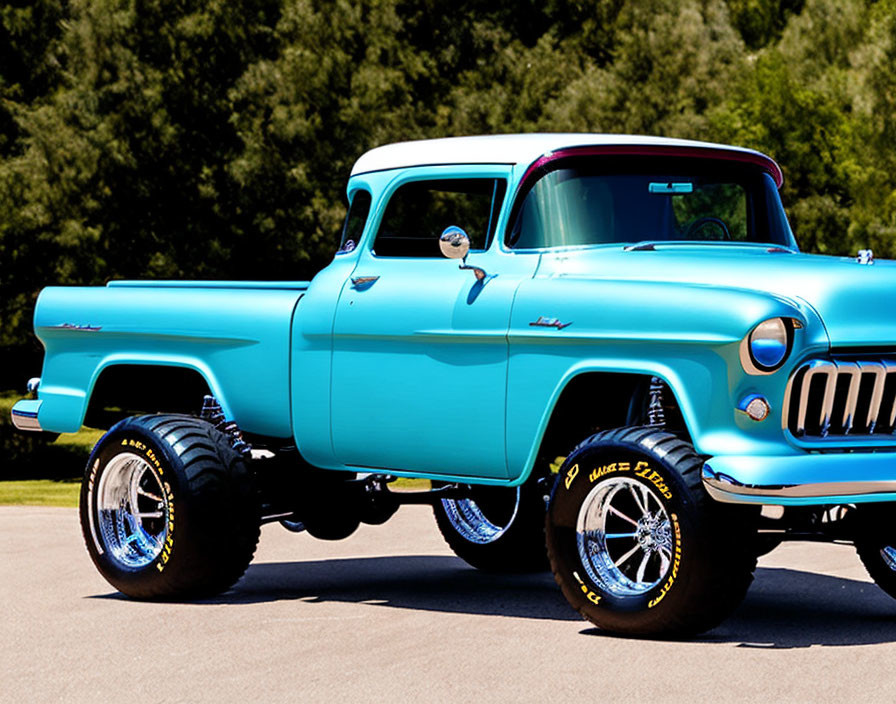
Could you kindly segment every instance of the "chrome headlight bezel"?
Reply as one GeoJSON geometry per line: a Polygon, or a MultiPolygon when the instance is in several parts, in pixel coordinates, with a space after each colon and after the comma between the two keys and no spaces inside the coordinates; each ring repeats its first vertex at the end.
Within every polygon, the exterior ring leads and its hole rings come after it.
{"type": "Polygon", "coordinates": [[[781,317],[775,317],[762,321],[752,328],[742,341],[740,347],[740,361],[745,371],[752,375],[764,375],[773,374],[783,366],[790,357],[793,349],[794,337],[794,330],[802,326],[799,322],[791,318],[781,317]],[[759,342],[768,341],[778,336],[782,339],[774,341],[779,343],[780,351],[776,356],[772,364],[768,358],[761,360],[757,357],[757,347],[759,342]]]}

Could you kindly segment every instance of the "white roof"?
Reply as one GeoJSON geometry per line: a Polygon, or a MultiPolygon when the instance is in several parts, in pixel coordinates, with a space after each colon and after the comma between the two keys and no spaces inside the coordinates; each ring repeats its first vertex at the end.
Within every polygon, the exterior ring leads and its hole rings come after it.
{"type": "Polygon", "coordinates": [[[758,154],[752,150],[726,145],[698,141],[644,136],[611,134],[541,133],[459,137],[403,142],[378,147],[363,154],[356,162],[352,170],[352,175],[375,171],[416,166],[447,164],[530,164],[543,155],[565,148],[588,146],[655,146],[712,148],[758,154]]]}

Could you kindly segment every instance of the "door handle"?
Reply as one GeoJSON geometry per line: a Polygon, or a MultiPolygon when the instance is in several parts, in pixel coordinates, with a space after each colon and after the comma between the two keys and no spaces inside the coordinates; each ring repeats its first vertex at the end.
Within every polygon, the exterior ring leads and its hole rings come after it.
{"type": "Polygon", "coordinates": [[[351,278],[352,286],[361,289],[366,288],[371,286],[381,277],[377,276],[358,276],[351,278]]]}

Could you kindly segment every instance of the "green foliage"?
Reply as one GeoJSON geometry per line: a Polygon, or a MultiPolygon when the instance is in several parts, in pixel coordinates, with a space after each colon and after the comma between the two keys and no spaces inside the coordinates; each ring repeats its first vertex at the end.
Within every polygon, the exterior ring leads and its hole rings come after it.
{"type": "Polygon", "coordinates": [[[326,263],[334,248],[344,209],[344,182],[355,158],[368,149],[392,141],[447,135],[542,130],[636,132],[731,142],[767,151],[785,167],[784,197],[799,241],[809,251],[846,255],[870,245],[879,256],[896,254],[896,0],[516,0],[460,0],[449,6],[429,0],[19,0],[0,4],[0,347],[27,344],[35,358],[39,351],[29,331],[35,295],[46,284],[101,284],[114,277],[307,278],[326,263]]]}

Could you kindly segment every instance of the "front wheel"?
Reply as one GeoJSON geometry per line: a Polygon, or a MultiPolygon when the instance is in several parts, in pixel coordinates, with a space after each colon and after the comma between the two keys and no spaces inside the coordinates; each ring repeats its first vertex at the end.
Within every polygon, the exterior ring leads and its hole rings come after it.
{"type": "Polygon", "coordinates": [[[229,588],[242,575],[251,560],[259,535],[260,518],[254,480],[245,461],[233,450],[228,439],[206,422],[189,416],[157,415],[127,418],[114,426],[101,438],[91,454],[81,492],[80,513],[82,529],[89,554],[103,577],[124,595],[140,599],[157,599],[211,596],[229,588]]]}
{"type": "Polygon", "coordinates": [[[556,579],[568,601],[582,616],[602,629],[626,635],[690,635],[710,629],[722,621],[742,599],[752,579],[756,561],[754,547],[754,511],[737,507],[724,507],[712,501],[703,488],[700,473],[702,462],[689,444],[672,435],[649,428],[629,428],[598,433],[580,444],[563,463],[552,493],[546,525],[548,555],[556,579]]]}
{"type": "Polygon", "coordinates": [[[855,510],[855,544],[856,550],[869,575],[882,590],[892,597],[896,599],[896,521],[894,521],[894,506],[891,502],[880,504],[861,504],[855,510]]]}

